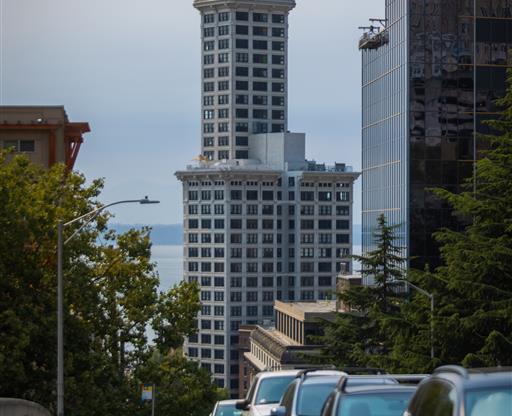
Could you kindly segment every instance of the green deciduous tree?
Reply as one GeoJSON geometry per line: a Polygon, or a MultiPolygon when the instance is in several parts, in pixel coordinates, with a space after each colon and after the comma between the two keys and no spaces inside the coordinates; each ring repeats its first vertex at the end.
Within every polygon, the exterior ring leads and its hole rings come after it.
{"type": "MultiPolygon", "coordinates": [[[[149,381],[139,378],[157,350],[163,357],[163,363],[154,369],[151,376],[163,384],[158,388],[164,393],[171,388],[171,383],[179,383],[191,393],[180,398],[183,409],[194,406],[195,394],[203,400],[196,415],[206,415],[218,392],[209,375],[200,371],[195,364],[186,362],[177,355],[184,336],[193,333],[196,327],[195,319],[199,306],[197,285],[183,283],[165,293],[157,293],[159,279],[151,259],[150,229],[145,228],[117,234],[107,228],[109,213],[102,213],[66,245],[64,250],[65,358],[65,408],[68,415],[140,415],[140,383],[149,381]],[[157,333],[156,344],[149,342],[147,332],[150,325],[157,333]]],[[[0,396],[22,398],[38,402],[51,410],[55,409],[56,367],[56,263],[57,223],[69,221],[101,205],[99,197],[103,184],[99,179],[87,186],[83,175],[67,172],[60,164],[47,171],[35,166],[24,157],[0,154],[0,396]]],[[[78,223],[65,229],[66,235],[70,235],[82,224],[78,223]]]]}

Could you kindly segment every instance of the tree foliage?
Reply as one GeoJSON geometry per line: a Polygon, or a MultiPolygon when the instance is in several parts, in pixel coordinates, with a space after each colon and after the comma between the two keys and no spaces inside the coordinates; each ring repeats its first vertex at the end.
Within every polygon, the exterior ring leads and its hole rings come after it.
{"type": "MultiPolygon", "coordinates": [[[[109,214],[105,212],[97,217],[65,245],[63,263],[64,276],[65,374],[65,413],[72,415],[141,414],[140,383],[157,380],[162,383],[158,389],[165,398],[178,382],[192,392],[180,399],[183,408],[193,407],[194,393],[202,398],[203,407],[195,414],[205,416],[219,393],[209,376],[177,356],[184,336],[195,332],[195,319],[199,306],[198,289],[194,284],[182,283],[165,293],[158,293],[159,278],[151,259],[150,229],[145,228],[117,234],[107,228],[109,214]],[[144,373],[156,351],[163,357],[163,364],[149,373],[144,373]],[[148,326],[152,326],[157,335],[154,343],[148,340],[148,326]],[[154,380],[143,379],[150,375],[154,380]]],[[[47,171],[32,164],[24,157],[0,154],[0,396],[21,398],[38,402],[51,410],[55,410],[56,370],[56,261],[57,223],[69,221],[101,205],[99,197],[104,182],[96,180],[87,186],[83,175],[67,172],[60,164],[47,171]]],[[[83,224],[79,222],[65,228],[66,238],[83,224]]],[[[184,414],[176,410],[173,414],[184,414]]]]}
{"type": "MultiPolygon", "coordinates": [[[[510,78],[506,96],[497,103],[504,109],[498,119],[489,123],[495,134],[478,137],[480,151],[475,167],[475,177],[467,180],[458,194],[444,189],[433,190],[434,194],[449,205],[460,226],[459,229],[441,229],[433,234],[438,242],[443,265],[434,271],[407,271],[406,279],[435,296],[434,317],[430,311],[430,300],[423,294],[412,289],[407,298],[391,303],[396,309],[383,309],[385,292],[384,262],[399,266],[394,252],[385,250],[378,232],[377,245],[380,249],[360,258],[366,269],[376,276],[377,287],[353,289],[341,296],[360,312],[355,314],[341,314],[336,323],[328,327],[325,339],[327,356],[341,365],[363,365],[382,364],[388,371],[427,372],[441,364],[459,364],[469,367],[512,365],[512,80],[510,78]],[[434,324],[434,345],[435,357],[432,361],[429,356],[432,317],[434,324]]],[[[379,220],[379,231],[382,226],[382,216],[379,220]]],[[[392,278],[401,278],[398,272],[392,278]]]]}
{"type": "Polygon", "coordinates": [[[398,319],[402,299],[393,287],[394,282],[403,278],[404,259],[401,255],[402,249],[396,242],[398,238],[395,233],[396,226],[390,226],[382,214],[378,219],[378,223],[374,236],[376,248],[362,256],[354,256],[362,265],[361,273],[364,278],[373,280],[373,284],[368,286],[353,286],[338,295],[345,306],[346,311],[338,316],[335,323],[326,325],[324,342],[326,346],[324,352],[334,363],[340,366],[380,367],[389,366],[387,355],[392,346],[388,333],[394,321],[398,319]]]}

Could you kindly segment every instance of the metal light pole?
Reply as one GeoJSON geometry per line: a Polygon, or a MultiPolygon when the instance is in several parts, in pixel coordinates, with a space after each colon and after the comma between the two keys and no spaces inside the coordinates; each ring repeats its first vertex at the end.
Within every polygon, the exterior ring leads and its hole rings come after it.
{"type": "Polygon", "coordinates": [[[102,206],[70,221],[63,223],[59,221],[58,226],[57,259],[57,317],[58,321],[57,336],[57,416],[64,416],[64,327],[63,304],[63,246],[68,242],[91,222],[96,218],[98,214],[110,206],[129,203],[150,204],[156,204],[160,201],[149,200],[147,196],[146,198],[135,200],[127,200],[119,201],[102,206]],[[87,218],[87,221],[81,226],[67,239],[63,240],[63,228],[76,222],[87,218]]]}
{"type": "Polygon", "coordinates": [[[409,285],[415,289],[422,294],[426,296],[430,299],[431,319],[431,359],[435,358],[434,357],[434,305],[435,307],[434,300],[434,294],[428,292],[412,283],[408,281],[403,281],[408,285],[409,285]]]}

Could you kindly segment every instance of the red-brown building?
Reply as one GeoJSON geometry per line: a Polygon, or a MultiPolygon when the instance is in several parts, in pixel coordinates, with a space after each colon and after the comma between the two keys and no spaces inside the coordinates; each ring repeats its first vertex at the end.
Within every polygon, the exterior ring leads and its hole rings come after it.
{"type": "Polygon", "coordinates": [[[70,122],[63,106],[0,106],[0,148],[13,148],[16,153],[23,153],[33,162],[47,168],[57,163],[64,163],[70,171],[73,168],[82,143],[84,134],[90,132],[90,128],[88,122],[70,122]]]}

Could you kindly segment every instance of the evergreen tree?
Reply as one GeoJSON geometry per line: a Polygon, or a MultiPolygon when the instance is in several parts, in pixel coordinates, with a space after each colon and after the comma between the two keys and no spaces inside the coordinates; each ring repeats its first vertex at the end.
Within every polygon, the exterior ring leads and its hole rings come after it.
{"type": "Polygon", "coordinates": [[[397,238],[395,231],[399,226],[390,226],[384,215],[379,215],[374,238],[376,248],[361,256],[354,256],[361,264],[362,268],[361,273],[365,280],[373,280],[373,284],[368,286],[355,286],[338,295],[347,310],[338,316],[335,324],[327,324],[325,328],[325,336],[321,342],[325,345],[324,353],[331,361],[340,366],[362,366],[379,367],[388,365],[386,355],[392,345],[387,332],[390,324],[397,318],[402,300],[394,287],[394,282],[403,278],[403,270],[405,259],[401,256],[402,248],[396,244],[397,238]]]}

